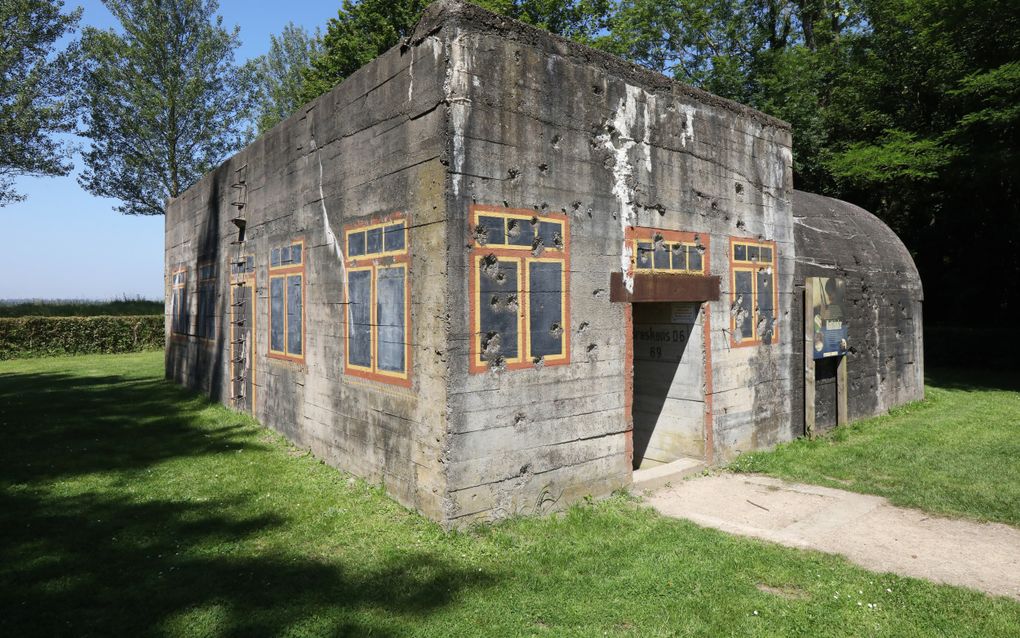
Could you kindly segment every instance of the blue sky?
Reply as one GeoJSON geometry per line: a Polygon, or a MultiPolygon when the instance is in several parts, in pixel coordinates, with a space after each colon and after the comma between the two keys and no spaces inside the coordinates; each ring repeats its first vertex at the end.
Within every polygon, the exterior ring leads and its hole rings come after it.
{"type": "MultiPolygon", "coordinates": [[[[78,186],[75,173],[63,178],[20,178],[17,183],[18,190],[29,197],[26,201],[0,208],[0,299],[41,298],[80,299],[107,299],[125,295],[158,299],[163,297],[163,216],[142,217],[122,215],[113,211],[116,201],[91,196],[78,186]]],[[[291,21],[312,31],[317,27],[324,29],[329,18],[336,15],[342,0],[255,3],[238,0],[221,0],[220,11],[226,25],[239,25],[242,44],[237,53],[238,62],[268,50],[270,35],[279,33],[287,22],[291,21]]],[[[68,0],[65,9],[80,5],[84,7],[83,24],[103,28],[116,27],[115,21],[99,0],[78,3],[68,0]]]]}

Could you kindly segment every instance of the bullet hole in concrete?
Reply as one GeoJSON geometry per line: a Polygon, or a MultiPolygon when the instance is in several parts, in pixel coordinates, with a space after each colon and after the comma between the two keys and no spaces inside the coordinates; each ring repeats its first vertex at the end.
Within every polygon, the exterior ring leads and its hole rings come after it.
{"type": "Polygon", "coordinates": [[[664,237],[660,233],[656,233],[653,237],[653,250],[661,250],[664,246],[664,237]]]}
{"type": "MultiPolygon", "coordinates": [[[[533,216],[530,221],[530,222],[533,227],[536,226],[539,222],[539,220],[537,216],[533,216]]],[[[543,202],[541,206],[543,209],[547,207],[547,205],[543,202]]]]}
{"type": "Polygon", "coordinates": [[[586,357],[589,362],[593,362],[597,360],[598,352],[598,348],[597,344],[592,343],[587,346],[586,351],[586,357]]]}
{"type": "Polygon", "coordinates": [[[486,227],[480,224],[474,228],[473,233],[473,239],[476,244],[481,245],[485,245],[487,242],[487,237],[488,233],[486,227]]]}
{"type": "Polygon", "coordinates": [[[520,63],[521,59],[521,54],[520,50],[515,50],[514,53],[514,60],[516,63],[520,63]]]}
{"type": "Polygon", "coordinates": [[[542,355],[533,357],[532,361],[535,368],[542,368],[544,365],[544,358],[542,355]]]}
{"type": "Polygon", "coordinates": [[[515,294],[508,294],[506,300],[506,306],[508,311],[516,313],[518,309],[518,296],[515,294]]]}
{"type": "Polygon", "coordinates": [[[490,254],[482,258],[481,265],[482,274],[485,276],[500,282],[504,280],[505,276],[500,270],[497,256],[490,254]]]}
{"type": "Polygon", "coordinates": [[[742,184],[738,182],[734,183],[735,192],[738,194],[742,193],[744,189],[742,184]]]}
{"type": "Polygon", "coordinates": [[[546,163],[541,163],[538,167],[540,174],[546,175],[549,171],[549,165],[546,163]]]}
{"type": "Polygon", "coordinates": [[[507,228],[507,235],[509,239],[515,239],[520,236],[521,230],[520,225],[520,221],[516,219],[512,219],[508,221],[507,228]]]}
{"type": "Polygon", "coordinates": [[[521,175],[521,170],[517,167],[511,167],[508,171],[508,176],[510,180],[515,180],[521,175]]]}
{"type": "Polygon", "coordinates": [[[582,334],[587,331],[589,327],[589,323],[585,321],[586,322],[581,322],[578,327],[578,334],[582,334]]]}
{"type": "Polygon", "coordinates": [[[482,349],[481,356],[484,360],[491,362],[495,357],[499,356],[501,349],[501,335],[497,332],[492,331],[486,333],[481,342],[482,349]]]}
{"type": "Polygon", "coordinates": [[[592,93],[597,96],[602,95],[604,91],[602,87],[597,85],[593,85],[592,88],[592,93]]]}
{"type": "Polygon", "coordinates": [[[581,206],[582,206],[582,202],[580,200],[576,200],[572,202],[571,206],[572,208],[575,212],[579,211],[581,206]]]}
{"type": "Polygon", "coordinates": [[[560,250],[564,250],[564,241],[560,232],[555,232],[553,238],[553,242],[555,249],[560,250]]]}
{"type": "Polygon", "coordinates": [[[531,465],[529,464],[524,464],[520,469],[519,474],[520,476],[524,476],[531,473],[531,465]]]}
{"type": "Polygon", "coordinates": [[[564,330],[559,322],[554,322],[550,327],[549,334],[557,338],[562,336],[564,330]]]}
{"type": "Polygon", "coordinates": [[[555,135],[554,135],[551,141],[552,147],[557,150],[562,139],[561,135],[557,134],[555,135]]]}
{"type": "Polygon", "coordinates": [[[608,170],[614,169],[616,162],[614,156],[606,156],[603,161],[603,167],[608,170]]]}
{"type": "Polygon", "coordinates": [[[600,288],[593,290],[593,297],[597,299],[604,299],[607,294],[607,290],[600,288]]]}
{"type": "Polygon", "coordinates": [[[543,239],[537,235],[532,243],[532,247],[531,251],[532,255],[537,257],[541,255],[545,248],[543,239]]]}
{"type": "Polygon", "coordinates": [[[738,219],[736,223],[736,227],[741,230],[746,230],[746,224],[742,219],[738,219]]]}
{"type": "Polygon", "coordinates": [[[510,206],[510,204],[508,200],[503,200],[503,204],[504,208],[509,208],[510,206]]]}

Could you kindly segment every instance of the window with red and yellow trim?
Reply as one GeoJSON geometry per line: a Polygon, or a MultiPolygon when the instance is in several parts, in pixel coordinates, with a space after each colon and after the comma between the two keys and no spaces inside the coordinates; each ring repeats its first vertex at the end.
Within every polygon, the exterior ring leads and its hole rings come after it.
{"type": "Polygon", "coordinates": [[[731,238],[729,259],[731,270],[731,304],[730,308],[731,346],[765,345],[778,342],[779,333],[776,317],[778,298],[775,280],[777,258],[775,242],[731,238]]]}
{"type": "Polygon", "coordinates": [[[344,230],[346,280],[345,297],[346,308],[344,326],[345,343],[344,368],[346,374],[407,387],[411,384],[410,373],[411,351],[410,326],[409,243],[408,220],[401,212],[383,218],[349,225],[344,230]]]}
{"type": "Polygon", "coordinates": [[[496,207],[473,206],[470,211],[471,244],[469,271],[471,340],[470,349],[470,370],[475,373],[494,368],[517,369],[542,365],[547,366],[567,364],[570,360],[569,315],[569,221],[566,215],[496,207]]]}

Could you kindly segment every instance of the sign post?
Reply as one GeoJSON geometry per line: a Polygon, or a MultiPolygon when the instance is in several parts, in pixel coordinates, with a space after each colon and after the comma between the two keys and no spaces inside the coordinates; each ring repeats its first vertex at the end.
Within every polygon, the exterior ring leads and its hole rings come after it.
{"type": "Polygon", "coordinates": [[[805,435],[813,436],[816,424],[815,395],[815,361],[838,356],[836,380],[837,400],[837,426],[849,422],[847,389],[848,385],[847,358],[849,332],[845,304],[845,280],[826,277],[807,277],[805,281],[804,306],[805,406],[805,435]]]}

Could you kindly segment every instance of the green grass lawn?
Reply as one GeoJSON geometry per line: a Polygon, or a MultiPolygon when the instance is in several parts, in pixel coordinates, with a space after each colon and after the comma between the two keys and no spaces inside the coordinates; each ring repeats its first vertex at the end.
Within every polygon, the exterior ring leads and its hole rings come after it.
{"type": "Polygon", "coordinates": [[[770,474],[787,479],[885,496],[898,505],[919,508],[935,513],[1020,525],[1020,374],[941,370],[930,374],[925,401],[895,409],[890,415],[859,422],[834,430],[813,440],[802,439],[780,446],[773,451],[744,454],[731,465],[732,470],[770,474]]]}
{"type": "Polygon", "coordinates": [[[562,516],[518,520],[465,533],[444,534],[439,527],[391,502],[380,491],[326,466],[247,419],[163,382],[160,353],[0,362],[0,635],[7,636],[502,636],[687,635],[698,636],[1009,636],[1020,626],[1020,604],[964,590],[860,570],[838,558],[746,540],[664,518],[624,497],[574,508],[562,516]]]}

